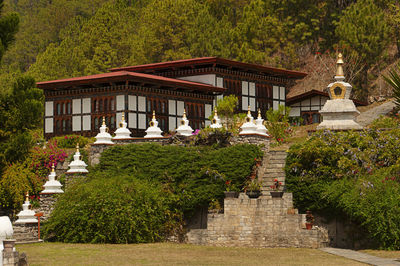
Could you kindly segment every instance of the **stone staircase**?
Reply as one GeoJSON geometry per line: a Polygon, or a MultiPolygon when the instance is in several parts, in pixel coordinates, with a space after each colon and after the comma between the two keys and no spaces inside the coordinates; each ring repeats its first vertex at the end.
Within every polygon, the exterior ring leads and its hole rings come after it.
{"type": "Polygon", "coordinates": [[[264,156],[263,163],[263,168],[259,172],[259,176],[262,182],[262,190],[263,194],[268,194],[272,190],[270,186],[274,185],[274,179],[278,179],[278,181],[282,183],[283,187],[285,184],[285,172],[284,170],[287,153],[284,151],[270,151],[264,156]]]}

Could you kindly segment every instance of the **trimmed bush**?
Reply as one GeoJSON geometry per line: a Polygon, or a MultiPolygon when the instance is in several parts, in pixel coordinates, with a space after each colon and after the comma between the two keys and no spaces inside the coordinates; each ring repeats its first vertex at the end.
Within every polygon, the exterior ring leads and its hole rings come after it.
{"type": "Polygon", "coordinates": [[[346,216],[357,222],[368,232],[370,237],[379,248],[400,249],[400,154],[398,150],[400,146],[400,128],[387,131],[369,130],[354,132],[343,132],[333,133],[328,131],[318,132],[304,143],[291,146],[287,159],[286,168],[286,184],[289,191],[293,192],[295,205],[302,211],[311,210],[327,215],[346,216]]]}
{"type": "Polygon", "coordinates": [[[115,146],[103,152],[99,164],[88,174],[88,179],[75,185],[64,194],[57,203],[51,217],[45,226],[46,238],[50,240],[68,242],[113,243],[130,243],[153,242],[162,240],[172,233],[182,230],[182,220],[191,216],[198,207],[206,206],[213,200],[222,198],[226,179],[230,180],[239,187],[243,187],[246,179],[251,173],[256,158],[260,158],[263,154],[258,147],[253,145],[242,145],[232,146],[215,150],[208,147],[163,146],[156,144],[131,145],[115,146]]]}

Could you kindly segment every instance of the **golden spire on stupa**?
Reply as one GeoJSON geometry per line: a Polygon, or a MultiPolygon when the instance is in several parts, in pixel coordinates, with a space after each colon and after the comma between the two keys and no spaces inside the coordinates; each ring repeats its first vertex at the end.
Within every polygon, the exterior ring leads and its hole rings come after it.
{"type": "Polygon", "coordinates": [[[342,65],[344,64],[343,57],[341,53],[340,54],[339,52],[337,61],[336,63],[337,65],[336,78],[344,79],[344,74],[343,67],[342,65]]]}

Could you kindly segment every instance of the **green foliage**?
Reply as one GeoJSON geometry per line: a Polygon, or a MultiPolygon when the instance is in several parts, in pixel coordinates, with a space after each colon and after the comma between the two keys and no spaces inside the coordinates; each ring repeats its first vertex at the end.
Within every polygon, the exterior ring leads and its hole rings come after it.
{"type": "Polygon", "coordinates": [[[139,243],[160,241],[170,234],[170,230],[179,224],[182,215],[176,208],[179,204],[176,197],[169,191],[157,183],[137,179],[132,176],[120,175],[111,178],[107,175],[98,174],[95,178],[91,178],[86,182],[72,186],[58,201],[50,219],[44,226],[45,238],[51,241],[97,243],[139,243]]]}
{"type": "Polygon", "coordinates": [[[57,204],[50,220],[46,225],[46,235],[49,240],[69,242],[116,243],[135,243],[160,241],[173,232],[179,231],[183,216],[188,219],[197,207],[205,206],[213,200],[217,201],[222,198],[225,190],[225,180],[229,180],[238,187],[242,187],[247,177],[251,172],[256,158],[262,157],[262,153],[258,147],[253,145],[238,145],[215,150],[205,147],[162,146],[155,144],[115,146],[103,152],[100,163],[89,174],[88,179],[74,186],[61,197],[57,204]]]}
{"type": "Polygon", "coordinates": [[[397,107],[400,107],[400,66],[399,64],[396,68],[389,71],[389,76],[383,76],[384,80],[393,88],[393,95],[395,99],[395,104],[396,102],[397,107]]]}
{"type": "Polygon", "coordinates": [[[0,173],[5,165],[9,163],[18,161],[22,162],[33,144],[33,139],[30,132],[40,126],[42,122],[43,106],[43,92],[35,87],[35,83],[33,79],[29,77],[18,77],[10,92],[2,95],[0,95],[0,123],[2,126],[0,129],[0,173]]]}
{"type": "Polygon", "coordinates": [[[218,99],[217,104],[217,106],[218,114],[227,119],[231,118],[232,120],[236,108],[238,103],[238,99],[237,96],[233,95],[227,95],[229,96],[224,96],[223,99],[218,99]]]}
{"type": "Polygon", "coordinates": [[[227,130],[223,127],[218,129],[215,129],[208,127],[199,131],[199,133],[195,136],[194,140],[194,144],[197,145],[206,145],[214,147],[212,148],[217,148],[224,147],[228,146],[230,143],[229,141],[232,136],[232,134],[227,130]]]}
{"type": "Polygon", "coordinates": [[[15,34],[17,33],[19,25],[19,19],[18,15],[14,13],[6,15],[7,16],[2,15],[2,11],[4,4],[4,0],[0,0],[0,62],[5,52],[14,41],[15,39],[15,34]]]}
{"type": "Polygon", "coordinates": [[[266,113],[266,119],[267,117],[266,126],[267,130],[268,128],[268,133],[276,140],[278,144],[280,144],[284,142],[286,138],[288,138],[292,133],[292,129],[289,124],[289,118],[290,108],[283,105],[279,105],[278,110],[269,109],[266,113]]]}
{"type": "Polygon", "coordinates": [[[398,114],[393,117],[384,116],[380,116],[380,118],[376,119],[371,123],[370,127],[374,129],[385,128],[385,129],[390,128],[396,128],[400,127],[400,118],[398,115],[398,114]]]}
{"type": "MultiPolygon", "coordinates": [[[[356,53],[358,57],[362,62],[364,67],[362,85],[366,86],[368,70],[372,65],[378,63],[388,43],[388,37],[390,29],[386,20],[386,16],[382,9],[377,6],[373,0],[359,0],[344,11],[340,19],[336,28],[336,34],[341,41],[342,45],[349,46],[352,51],[356,53]]],[[[365,95],[365,91],[360,94],[365,95]]]]}
{"type": "Polygon", "coordinates": [[[286,185],[289,191],[293,192],[295,205],[302,211],[311,210],[331,215],[348,217],[357,222],[368,232],[370,237],[378,247],[392,249],[400,248],[398,237],[400,233],[400,207],[398,199],[400,194],[400,155],[397,150],[400,143],[400,128],[381,132],[376,129],[354,132],[342,132],[334,133],[327,131],[317,133],[302,144],[298,144],[291,146],[286,165],[286,185]]]}
{"type": "Polygon", "coordinates": [[[38,187],[39,183],[34,174],[27,167],[26,163],[16,163],[9,166],[4,173],[0,181],[0,189],[1,193],[0,200],[0,207],[7,209],[13,209],[17,210],[20,209],[24,200],[24,196],[28,190],[33,195],[32,187],[35,191],[38,187]]]}
{"type": "Polygon", "coordinates": [[[85,147],[88,143],[92,143],[94,141],[93,140],[83,136],[77,135],[63,135],[65,136],[60,136],[52,138],[57,144],[58,148],[63,148],[61,149],[68,148],[75,148],[77,144],[78,143],[81,148],[85,147]]]}

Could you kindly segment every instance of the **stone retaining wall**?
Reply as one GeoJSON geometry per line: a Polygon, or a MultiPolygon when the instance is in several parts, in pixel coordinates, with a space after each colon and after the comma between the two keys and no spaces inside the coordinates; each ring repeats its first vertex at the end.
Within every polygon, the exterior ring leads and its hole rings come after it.
{"type": "Polygon", "coordinates": [[[224,246],[270,247],[287,247],[318,248],[327,246],[329,240],[326,229],[314,227],[312,230],[305,230],[305,215],[299,215],[293,207],[291,193],[285,193],[283,198],[273,198],[269,195],[264,195],[257,199],[250,199],[242,192],[238,198],[226,198],[224,201],[224,213],[218,214],[208,214],[207,229],[192,229],[187,234],[187,242],[193,244],[224,246]]]}

